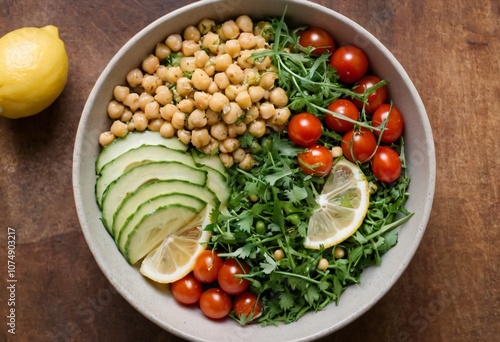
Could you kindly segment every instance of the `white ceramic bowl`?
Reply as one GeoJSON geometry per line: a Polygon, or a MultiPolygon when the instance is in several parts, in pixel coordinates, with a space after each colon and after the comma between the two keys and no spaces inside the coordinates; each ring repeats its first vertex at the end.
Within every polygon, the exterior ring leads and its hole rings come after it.
{"type": "Polygon", "coordinates": [[[424,233],[431,209],[435,183],[435,154],[431,130],[425,109],[415,88],[405,71],[392,54],[375,38],[362,27],[340,14],[311,2],[290,0],[273,1],[267,0],[236,0],[230,1],[215,0],[198,2],[165,15],[142,30],[120,49],[102,73],[90,95],[83,112],[76,137],[73,166],[73,183],[76,206],[82,229],[88,244],[98,264],[109,280],[129,303],[149,319],[168,331],[189,340],[204,341],[302,341],[316,339],[336,331],[356,319],[376,303],[394,284],[408,265],[416,250],[424,233]],[[180,306],[161,286],[155,286],[124,260],[100,220],[100,213],[94,197],[95,175],[95,161],[100,150],[98,139],[100,133],[108,129],[110,122],[106,114],[107,105],[112,96],[112,90],[115,85],[123,84],[126,72],[140,65],[141,61],[170,33],[177,33],[190,24],[196,25],[202,18],[209,17],[219,22],[245,13],[255,19],[262,19],[283,14],[287,4],[287,16],[296,24],[307,24],[323,27],[332,33],[337,42],[351,43],[360,47],[368,54],[373,73],[389,81],[389,93],[394,102],[405,114],[405,140],[409,174],[412,180],[409,190],[411,194],[406,206],[408,210],[415,213],[414,217],[400,228],[398,245],[385,255],[381,266],[367,269],[362,276],[360,285],[352,286],[342,295],[339,306],[332,304],[320,312],[307,314],[296,323],[262,328],[256,325],[242,327],[230,319],[218,323],[205,318],[199,310],[180,306]]]}

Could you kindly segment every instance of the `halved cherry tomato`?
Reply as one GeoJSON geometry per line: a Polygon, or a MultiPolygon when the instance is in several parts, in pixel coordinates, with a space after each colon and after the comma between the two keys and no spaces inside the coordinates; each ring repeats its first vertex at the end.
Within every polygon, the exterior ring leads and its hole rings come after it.
{"type": "Polygon", "coordinates": [[[243,292],[248,288],[250,284],[249,280],[240,277],[236,277],[236,275],[245,274],[250,271],[250,267],[243,261],[230,258],[224,261],[222,266],[219,271],[218,277],[218,281],[219,285],[223,290],[229,294],[234,295],[239,294],[243,292]]]}
{"type": "Polygon", "coordinates": [[[213,282],[217,279],[220,268],[222,267],[223,261],[221,257],[219,257],[215,251],[209,250],[204,250],[197,258],[193,270],[194,275],[200,282],[205,283],[209,283],[213,282]]]}
{"type": "Polygon", "coordinates": [[[233,307],[235,313],[238,318],[243,318],[243,315],[247,320],[252,320],[258,317],[262,314],[262,306],[258,298],[253,292],[245,291],[237,296],[234,300],[233,307]]]}
{"type": "Polygon", "coordinates": [[[308,113],[301,113],[292,117],[288,124],[288,135],[291,140],[298,145],[303,147],[307,147],[311,146],[316,143],[321,136],[322,132],[322,127],[321,122],[315,115],[308,113]]]}
{"type": "Polygon", "coordinates": [[[200,282],[194,277],[193,273],[189,273],[189,274],[178,280],[172,283],[171,288],[172,293],[174,297],[179,303],[186,304],[193,304],[198,302],[201,296],[202,292],[202,287],[200,282]]]}
{"type": "MultiPolygon", "coordinates": [[[[385,85],[376,90],[368,96],[367,103],[365,107],[365,113],[371,114],[382,104],[386,102],[387,98],[387,86],[385,85]]],[[[353,91],[359,94],[364,94],[368,89],[382,81],[381,79],[375,76],[365,76],[355,83],[355,87],[353,91]]],[[[353,101],[360,110],[363,106],[363,102],[353,99],[353,101]]]]}
{"type": "MultiPolygon", "coordinates": [[[[339,99],[334,101],[328,106],[328,110],[334,112],[342,114],[351,119],[357,121],[359,117],[359,111],[355,104],[349,100],[343,99],[339,99]]],[[[336,117],[330,114],[326,113],[324,118],[326,124],[328,128],[339,133],[343,133],[353,128],[354,127],[354,123],[336,117]]]]}
{"type": "Polygon", "coordinates": [[[387,146],[380,146],[372,159],[372,164],[371,168],[373,173],[377,179],[383,182],[390,183],[398,179],[401,173],[402,168],[402,164],[398,154],[395,150],[387,146]]]}
{"type": "Polygon", "coordinates": [[[397,141],[402,134],[404,123],[402,114],[396,106],[392,106],[388,104],[382,104],[377,108],[372,117],[372,123],[373,127],[381,126],[383,122],[387,119],[387,122],[383,131],[383,132],[375,130],[374,132],[377,137],[382,133],[381,141],[387,143],[391,143],[397,141]]]}
{"type": "Polygon", "coordinates": [[[310,147],[304,152],[297,154],[298,162],[304,173],[316,176],[323,177],[329,174],[332,168],[333,164],[333,158],[330,150],[323,146],[319,145],[315,145],[310,147]]]}
{"type": "Polygon", "coordinates": [[[330,33],[323,29],[318,27],[310,27],[302,32],[300,35],[299,44],[304,47],[312,47],[316,48],[311,52],[316,55],[320,55],[328,51],[329,54],[333,53],[335,49],[335,45],[334,40],[330,33]]]}
{"type": "Polygon", "coordinates": [[[363,127],[359,127],[349,131],[342,137],[341,146],[345,157],[352,162],[358,161],[362,163],[368,161],[376,149],[377,147],[377,143],[374,134],[369,130],[363,127]]]}
{"type": "Polygon", "coordinates": [[[354,83],[363,77],[366,73],[369,65],[367,56],[362,50],[355,46],[351,45],[346,45],[338,48],[332,55],[330,59],[330,64],[337,72],[340,81],[344,83],[354,83]]]}
{"type": "Polygon", "coordinates": [[[227,316],[231,310],[232,306],[231,299],[228,294],[219,288],[215,287],[216,288],[210,288],[204,291],[201,296],[199,303],[200,308],[203,313],[208,317],[214,319],[219,319],[227,316]]]}

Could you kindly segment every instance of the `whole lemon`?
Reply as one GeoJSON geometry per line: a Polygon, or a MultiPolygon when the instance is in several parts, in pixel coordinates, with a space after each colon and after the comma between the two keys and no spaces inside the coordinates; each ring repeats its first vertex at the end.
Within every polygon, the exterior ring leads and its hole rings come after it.
{"type": "Polygon", "coordinates": [[[34,115],[42,111],[55,101],[62,92],[66,84],[68,75],[68,59],[63,41],[59,38],[58,27],[50,25],[42,28],[26,27],[9,32],[0,39],[0,115],[9,118],[20,118],[34,115]]]}

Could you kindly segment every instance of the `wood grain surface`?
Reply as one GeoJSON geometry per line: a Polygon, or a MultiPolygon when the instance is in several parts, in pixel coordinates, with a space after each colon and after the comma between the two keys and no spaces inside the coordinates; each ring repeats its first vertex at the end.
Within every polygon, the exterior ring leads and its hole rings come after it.
{"type": "MultiPolygon", "coordinates": [[[[321,341],[497,341],[500,333],[499,296],[499,178],[500,86],[500,3],[496,0],[418,0],[315,0],[352,19],[373,33],[398,58],[419,91],[428,113],[434,135],[437,155],[437,183],[433,211],[422,243],[410,265],[395,286],[370,310],[355,322],[321,341]]],[[[52,24],[58,26],[68,52],[70,63],[69,81],[62,95],[51,107],[35,117],[17,120],[0,119],[0,288],[0,341],[181,341],[150,322],[116,293],[97,265],[81,232],[74,205],[71,179],[74,138],[85,101],[100,73],[119,48],[137,32],[155,19],[191,1],[127,0],[92,1],[0,0],[0,36],[16,28],[52,24]],[[16,292],[16,336],[7,333],[7,227],[16,228],[16,276],[18,280],[16,292]]]]}

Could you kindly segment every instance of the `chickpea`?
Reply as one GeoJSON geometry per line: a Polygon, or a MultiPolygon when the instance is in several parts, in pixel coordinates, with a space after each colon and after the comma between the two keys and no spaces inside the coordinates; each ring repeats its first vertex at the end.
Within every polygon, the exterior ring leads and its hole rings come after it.
{"type": "Polygon", "coordinates": [[[205,92],[195,92],[193,97],[194,101],[194,104],[197,109],[206,110],[209,106],[209,100],[211,97],[211,95],[205,92]]]}
{"type": "Polygon", "coordinates": [[[344,257],[345,255],[345,250],[341,247],[336,247],[333,251],[334,258],[336,259],[340,259],[344,257]]]}
{"type": "Polygon", "coordinates": [[[249,59],[253,52],[253,50],[243,50],[240,55],[237,59],[237,63],[242,69],[253,68],[254,66],[253,59],[249,59]]]}
{"type": "Polygon", "coordinates": [[[260,86],[250,86],[248,90],[248,92],[250,96],[252,102],[255,103],[259,102],[263,98],[265,93],[265,89],[260,86]]]}
{"type": "Polygon", "coordinates": [[[183,57],[180,62],[180,67],[183,72],[192,72],[197,69],[196,68],[195,57],[193,56],[186,56],[188,57],[183,57]]]}
{"type": "Polygon", "coordinates": [[[145,75],[142,82],[142,87],[143,87],[145,91],[151,94],[155,93],[156,89],[163,83],[156,75],[145,75]]]}
{"type": "Polygon", "coordinates": [[[160,116],[165,120],[170,122],[175,112],[179,111],[178,110],[177,106],[171,103],[160,108],[160,116]]]}
{"type": "Polygon", "coordinates": [[[279,248],[274,251],[273,256],[276,261],[279,261],[284,258],[285,254],[284,256],[284,251],[280,248],[279,248]]]}
{"type": "Polygon", "coordinates": [[[127,127],[128,131],[131,132],[135,131],[135,125],[133,121],[131,119],[129,122],[128,120],[127,127]]]}
{"type": "Polygon", "coordinates": [[[162,60],[171,55],[171,49],[164,43],[158,43],[155,48],[155,56],[159,58],[159,60],[162,60]]]}
{"type": "Polygon", "coordinates": [[[209,60],[206,64],[204,68],[203,69],[209,77],[210,77],[214,76],[215,72],[215,65],[209,60]]]}
{"type": "Polygon", "coordinates": [[[164,65],[159,65],[155,73],[155,77],[156,76],[163,82],[167,82],[168,80],[168,70],[169,68],[164,65]]]}
{"type": "Polygon", "coordinates": [[[256,47],[259,48],[265,48],[265,47],[267,43],[264,37],[260,36],[255,36],[256,42],[256,47]]]}
{"type": "Polygon", "coordinates": [[[343,151],[341,147],[339,146],[333,146],[331,149],[332,158],[337,158],[343,155],[343,151]]]}
{"type": "Polygon", "coordinates": [[[117,119],[121,117],[125,110],[125,106],[121,103],[118,102],[114,100],[113,100],[108,103],[107,110],[108,116],[112,119],[117,119]]]}
{"type": "Polygon", "coordinates": [[[189,57],[194,56],[195,53],[200,50],[200,45],[196,42],[193,40],[184,40],[182,43],[181,47],[181,51],[182,53],[185,57],[189,57]]]}
{"type": "Polygon", "coordinates": [[[235,100],[236,96],[240,93],[247,90],[248,89],[247,86],[239,84],[238,85],[232,84],[230,84],[225,90],[225,94],[231,101],[235,100]]]}
{"type": "Polygon", "coordinates": [[[255,36],[259,36],[263,37],[266,41],[270,40],[273,34],[272,24],[270,22],[262,21],[256,24],[253,29],[253,32],[255,36]]]}
{"type": "Polygon", "coordinates": [[[266,130],[266,123],[264,120],[258,119],[249,124],[248,129],[248,131],[252,136],[257,137],[261,137],[265,134],[266,130]]]}
{"type": "Polygon", "coordinates": [[[278,126],[285,125],[288,121],[289,118],[291,114],[290,109],[286,107],[282,107],[284,108],[278,108],[275,110],[275,114],[268,121],[268,123],[274,126],[278,126]]]}
{"type": "Polygon", "coordinates": [[[194,87],[199,90],[206,90],[209,86],[211,82],[211,80],[207,73],[202,69],[195,69],[193,73],[191,78],[191,82],[192,82],[194,87]]]}
{"type": "Polygon", "coordinates": [[[216,139],[210,138],[210,143],[207,145],[200,148],[199,149],[204,153],[208,155],[211,155],[217,152],[219,147],[219,143],[216,139]]]}
{"type": "Polygon", "coordinates": [[[240,33],[240,29],[234,20],[229,20],[225,22],[222,25],[221,29],[223,34],[226,39],[232,39],[237,38],[240,33]]]}
{"type": "Polygon", "coordinates": [[[131,87],[136,87],[142,84],[143,76],[143,74],[141,70],[137,68],[136,68],[132,70],[127,74],[126,79],[128,83],[131,87]]]}
{"type": "Polygon", "coordinates": [[[196,109],[195,108],[188,116],[187,122],[188,124],[188,129],[201,128],[207,125],[207,119],[206,114],[204,110],[196,109]]]}
{"type": "Polygon", "coordinates": [[[167,82],[174,84],[182,77],[184,76],[183,72],[180,67],[176,66],[175,67],[171,67],[167,68],[166,79],[167,82]]]}
{"type": "Polygon", "coordinates": [[[124,122],[129,122],[132,118],[133,113],[129,110],[127,109],[126,108],[120,118],[121,121],[124,122]]]}
{"type": "Polygon", "coordinates": [[[196,27],[192,25],[186,27],[183,33],[183,36],[184,40],[191,40],[195,42],[196,42],[200,41],[201,37],[201,35],[200,30],[196,27]]]}
{"type": "Polygon", "coordinates": [[[235,39],[231,39],[231,40],[226,41],[224,51],[225,49],[225,53],[228,53],[232,58],[236,58],[240,54],[241,50],[241,47],[239,41],[235,39]]]}
{"type": "Polygon", "coordinates": [[[228,78],[232,84],[240,84],[243,82],[244,78],[244,73],[242,69],[236,64],[231,64],[226,68],[225,72],[228,77],[228,78]]]}
{"type": "Polygon", "coordinates": [[[256,162],[254,158],[253,158],[251,154],[246,154],[243,159],[244,160],[240,161],[238,166],[243,170],[248,170],[252,169],[256,162]]]}
{"type": "Polygon", "coordinates": [[[209,108],[216,112],[221,112],[224,108],[224,107],[229,105],[229,100],[226,95],[223,94],[219,92],[218,93],[214,93],[211,97],[208,102],[209,108]]]}
{"type": "Polygon", "coordinates": [[[214,28],[216,24],[215,23],[212,19],[211,19],[206,18],[201,21],[200,22],[197,27],[201,34],[205,35],[206,34],[214,28]]]}
{"type": "Polygon", "coordinates": [[[242,109],[247,109],[252,105],[252,101],[248,91],[243,91],[236,96],[235,101],[242,109]]]}
{"type": "Polygon", "coordinates": [[[199,50],[194,53],[195,61],[195,63],[198,68],[203,68],[209,60],[209,57],[205,50],[199,50]]]}
{"type": "Polygon", "coordinates": [[[191,138],[191,142],[196,148],[200,148],[209,144],[210,142],[210,135],[207,129],[205,128],[201,128],[203,129],[194,129],[191,133],[192,137],[191,138]]]}
{"type": "Polygon", "coordinates": [[[143,60],[142,64],[142,68],[145,72],[149,74],[153,74],[156,70],[160,64],[160,61],[158,57],[152,54],[151,54],[143,60]]]}
{"type": "Polygon", "coordinates": [[[240,147],[240,143],[238,139],[230,137],[220,142],[220,150],[224,153],[231,153],[233,152],[240,147]]]}
{"type": "Polygon", "coordinates": [[[329,265],[329,263],[327,259],[323,258],[321,258],[318,263],[318,264],[317,268],[322,271],[326,271],[329,265]]]}
{"type": "Polygon", "coordinates": [[[244,77],[243,84],[251,86],[257,85],[260,81],[260,75],[257,69],[255,68],[248,68],[244,70],[244,77]]]}
{"type": "Polygon", "coordinates": [[[269,92],[269,98],[272,103],[277,107],[286,107],[288,103],[288,97],[284,89],[280,87],[276,87],[269,92]]]}
{"type": "Polygon", "coordinates": [[[213,53],[217,53],[218,47],[221,44],[219,35],[213,32],[208,32],[203,36],[202,43],[202,47],[209,50],[213,53]]]}
{"type": "Polygon", "coordinates": [[[186,118],[186,114],[182,112],[178,111],[176,111],[173,115],[171,121],[172,124],[174,128],[179,130],[184,128],[185,126],[186,118]]]}
{"type": "Polygon", "coordinates": [[[153,101],[146,104],[144,110],[145,115],[149,118],[147,119],[156,119],[160,118],[160,114],[159,112],[160,108],[160,104],[157,102],[153,100],[153,101]]]}
{"type": "Polygon", "coordinates": [[[173,95],[171,91],[167,86],[163,85],[160,85],[156,90],[156,95],[154,96],[154,100],[158,102],[158,103],[162,105],[166,105],[172,102],[173,98],[173,95]]]}
{"type": "Polygon", "coordinates": [[[139,94],[135,93],[129,93],[131,94],[127,95],[123,102],[124,105],[126,106],[133,112],[137,111],[139,108],[139,94]]]}
{"type": "Polygon", "coordinates": [[[193,91],[193,87],[192,83],[190,79],[186,77],[183,77],[179,78],[176,84],[176,88],[177,92],[180,96],[186,97],[193,91]]]}
{"type": "Polygon", "coordinates": [[[265,102],[258,105],[259,111],[260,116],[265,120],[271,118],[275,113],[275,108],[273,104],[269,102],[265,102]]]}
{"type": "Polygon", "coordinates": [[[208,108],[205,113],[206,113],[207,120],[207,124],[208,126],[212,126],[220,122],[220,116],[218,112],[211,110],[213,109],[208,108]]]}
{"type": "Polygon", "coordinates": [[[255,106],[252,106],[247,110],[243,121],[245,124],[249,124],[254,121],[260,116],[258,107],[254,105],[255,106]]]}
{"type": "Polygon", "coordinates": [[[217,84],[213,81],[212,81],[209,86],[206,90],[206,92],[210,94],[214,94],[220,91],[220,90],[217,84]]]}
{"type": "Polygon", "coordinates": [[[151,120],[148,125],[149,130],[154,131],[159,131],[161,127],[164,123],[165,121],[161,118],[158,118],[151,120]]]}
{"type": "Polygon", "coordinates": [[[147,104],[154,101],[154,97],[150,94],[146,92],[144,92],[139,95],[139,106],[143,112],[144,111],[147,104]]]}
{"type": "Polygon", "coordinates": [[[110,131],[108,131],[100,134],[99,138],[99,142],[102,147],[106,146],[113,142],[116,138],[114,134],[110,131]]]}
{"type": "Polygon", "coordinates": [[[240,163],[244,158],[246,154],[245,150],[242,148],[237,148],[232,154],[233,158],[235,162],[240,163]]]}
{"type": "Polygon", "coordinates": [[[224,122],[219,122],[211,126],[210,131],[211,136],[215,139],[220,141],[225,140],[228,136],[228,128],[226,123],[224,122]]]}
{"type": "Polygon", "coordinates": [[[227,124],[234,124],[238,120],[241,115],[243,115],[243,111],[239,105],[235,102],[231,102],[229,103],[229,107],[228,109],[224,108],[222,112],[222,120],[227,124]]]}
{"type": "Polygon", "coordinates": [[[166,138],[171,138],[175,135],[176,131],[172,124],[169,122],[164,122],[160,128],[159,133],[160,131],[160,135],[166,138]]]}
{"type": "Polygon", "coordinates": [[[127,95],[130,94],[130,88],[129,88],[125,86],[115,86],[114,90],[113,91],[113,96],[116,101],[123,102],[127,95]]]}
{"type": "Polygon", "coordinates": [[[180,34],[172,34],[168,36],[165,42],[165,43],[171,50],[176,52],[180,51],[182,44],[182,38],[180,34]]]}
{"type": "Polygon", "coordinates": [[[219,158],[224,166],[227,168],[230,168],[234,163],[234,161],[232,155],[227,153],[219,153],[219,158]]]}
{"type": "Polygon", "coordinates": [[[229,137],[236,137],[245,133],[247,129],[247,124],[244,123],[244,122],[241,122],[237,123],[228,125],[228,133],[229,137]]]}
{"type": "Polygon", "coordinates": [[[273,73],[263,73],[265,74],[261,75],[259,86],[266,90],[269,90],[274,87],[275,80],[278,78],[277,74],[273,73]]]}
{"type": "Polygon", "coordinates": [[[180,129],[177,131],[177,135],[180,141],[187,145],[191,142],[191,138],[192,136],[190,131],[184,129],[180,129]]]}
{"type": "Polygon", "coordinates": [[[256,37],[252,33],[242,32],[238,38],[239,46],[240,44],[241,49],[247,50],[255,48],[257,43],[256,37]]]}
{"type": "Polygon", "coordinates": [[[230,84],[230,82],[228,76],[225,72],[220,72],[215,74],[213,79],[214,81],[217,85],[219,89],[223,89],[227,88],[230,84]]]}
{"type": "Polygon", "coordinates": [[[217,55],[214,59],[214,63],[215,71],[220,71],[218,72],[225,71],[232,63],[232,59],[230,55],[226,53],[219,55],[217,55]]]}
{"type": "Polygon", "coordinates": [[[143,131],[147,128],[148,124],[148,120],[145,114],[143,113],[137,112],[133,115],[132,119],[134,123],[136,131],[143,131]]]}

